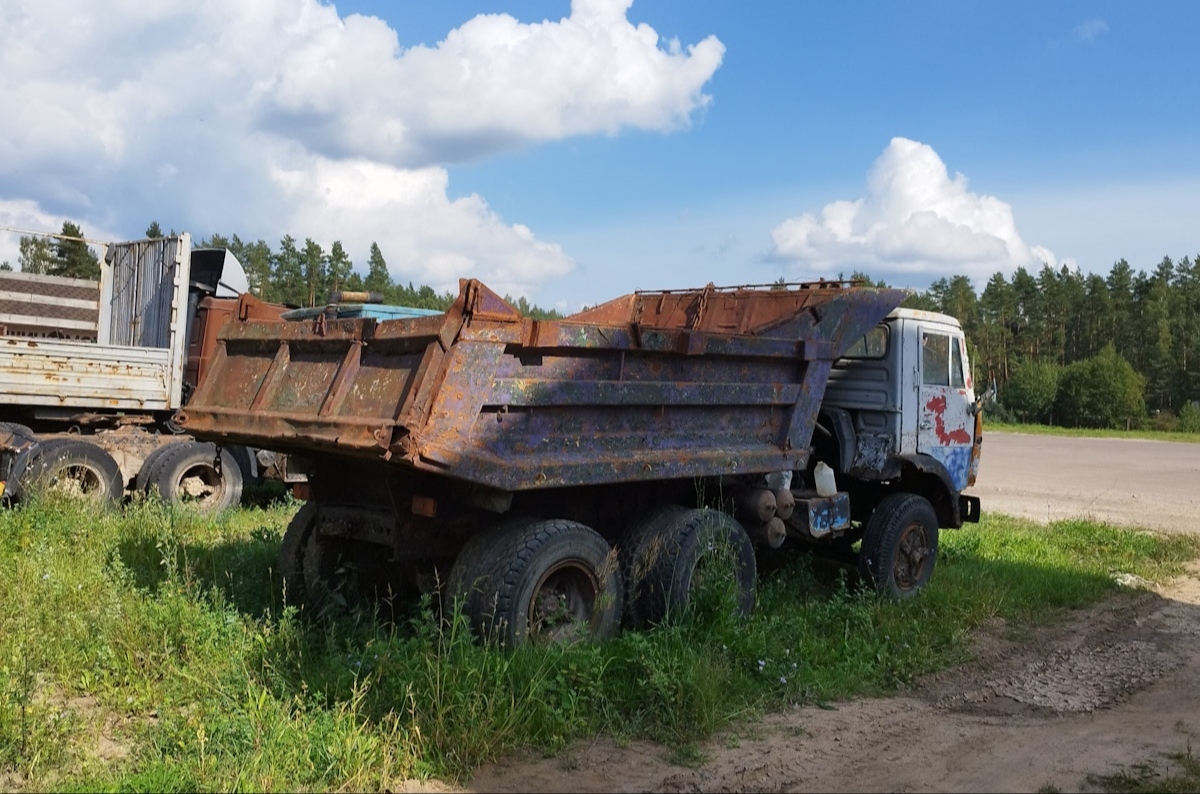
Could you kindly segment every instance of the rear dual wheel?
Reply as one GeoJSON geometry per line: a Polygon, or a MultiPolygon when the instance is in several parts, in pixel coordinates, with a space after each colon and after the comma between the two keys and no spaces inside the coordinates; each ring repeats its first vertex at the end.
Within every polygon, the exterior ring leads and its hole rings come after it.
{"type": "Polygon", "coordinates": [[[219,512],[240,503],[243,484],[242,472],[232,454],[223,447],[219,452],[215,444],[192,441],[182,441],[162,446],[148,456],[138,476],[138,484],[148,494],[157,493],[164,502],[207,514],[219,512]]]}
{"type": "Polygon", "coordinates": [[[106,508],[119,505],[124,495],[124,484],[118,464],[106,451],[97,445],[82,439],[58,437],[41,442],[35,450],[21,479],[21,491],[26,494],[30,489],[59,494],[92,502],[106,508]]]}
{"type": "Polygon", "coordinates": [[[653,510],[627,532],[620,546],[621,563],[627,586],[626,624],[634,628],[655,625],[686,613],[731,607],[736,616],[746,618],[752,612],[755,600],[757,571],[753,545],[740,523],[726,513],[716,510],[667,506],[653,510]]]}
{"type": "Polygon", "coordinates": [[[282,581],[284,604],[297,606],[306,605],[320,616],[331,616],[357,609],[378,610],[385,616],[394,615],[399,607],[420,592],[416,578],[410,570],[390,561],[390,549],[371,543],[322,534],[318,527],[320,519],[317,502],[305,502],[293,517],[282,539],[279,556],[278,569],[282,581]]]}
{"type": "Polygon", "coordinates": [[[508,522],[475,536],[461,550],[446,584],[447,600],[465,616],[478,636],[511,647],[527,642],[546,644],[613,637],[620,627],[623,599],[622,576],[609,543],[591,528],[573,521],[528,519],[508,522]]]}

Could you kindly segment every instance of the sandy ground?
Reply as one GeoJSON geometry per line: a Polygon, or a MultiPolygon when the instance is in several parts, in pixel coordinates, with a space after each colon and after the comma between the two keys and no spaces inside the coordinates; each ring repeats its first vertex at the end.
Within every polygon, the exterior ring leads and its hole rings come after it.
{"type": "MultiPolygon", "coordinates": [[[[1050,786],[1062,791],[1096,790],[1087,776],[1113,774],[1149,761],[1165,772],[1170,768],[1165,756],[1200,745],[1200,565],[1183,578],[1155,591],[1135,590],[1017,643],[999,620],[977,638],[974,662],[923,681],[901,697],[848,701],[830,709],[806,707],[774,715],[713,739],[700,748],[705,762],[696,769],[671,765],[669,748],[639,741],[621,747],[606,738],[578,746],[558,757],[516,756],[478,770],[467,790],[524,792],[581,791],[1036,791],[1050,786]]],[[[978,489],[985,510],[1045,520],[1077,516],[1171,531],[1200,531],[1200,445],[996,434],[987,437],[978,489]]]]}

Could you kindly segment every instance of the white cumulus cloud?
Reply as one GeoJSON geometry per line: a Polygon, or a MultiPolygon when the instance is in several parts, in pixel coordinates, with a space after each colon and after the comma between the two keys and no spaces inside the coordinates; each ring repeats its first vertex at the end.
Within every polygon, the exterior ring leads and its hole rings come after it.
{"type": "Polygon", "coordinates": [[[1018,233],[1011,206],[995,197],[970,192],[967,178],[958,172],[951,178],[943,162],[930,146],[900,137],[894,138],[867,174],[865,196],[854,200],[839,200],[826,205],[819,214],[807,213],[784,221],[772,231],[775,258],[791,262],[797,277],[828,277],[857,270],[896,284],[960,274],[970,276],[977,286],[997,271],[1010,272],[1021,266],[1039,269],[1044,262],[1057,267],[1055,255],[1044,247],[1028,245],[1018,233]]]}
{"type": "MultiPolygon", "coordinates": [[[[167,228],[220,231],[275,242],[285,234],[341,239],[357,262],[364,262],[371,241],[378,241],[397,277],[441,282],[457,267],[525,292],[541,278],[565,272],[574,264],[564,252],[516,221],[499,219],[482,197],[451,198],[445,167],[571,136],[616,133],[626,129],[670,131],[686,128],[711,99],[702,90],[721,63],[725,47],[713,36],[687,47],[627,18],[632,0],[573,0],[568,17],[528,24],[505,14],[482,15],[466,21],[435,45],[401,44],[403,34],[373,16],[339,16],[335,7],[315,0],[161,0],[151,3],[129,0],[5,0],[0,15],[0,202],[31,202],[34,212],[136,237],[154,219],[167,228]]],[[[0,237],[0,259],[13,258],[4,239],[0,237]]]]}
{"type": "Polygon", "coordinates": [[[446,197],[446,171],[435,167],[407,171],[367,160],[335,161],[318,158],[295,170],[277,170],[273,176],[285,198],[301,197],[294,225],[324,239],[375,239],[389,263],[421,263],[421,280],[441,291],[457,291],[458,277],[481,277],[497,292],[520,295],[540,279],[565,274],[572,264],[558,245],[539,241],[525,225],[505,225],[477,195],[451,200],[446,197]],[[386,219],[386,228],[380,229],[380,219],[386,219]]]}

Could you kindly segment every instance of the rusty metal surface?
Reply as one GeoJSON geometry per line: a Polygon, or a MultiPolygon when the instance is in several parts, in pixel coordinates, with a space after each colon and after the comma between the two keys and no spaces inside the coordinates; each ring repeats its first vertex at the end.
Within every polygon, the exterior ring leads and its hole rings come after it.
{"type": "Polygon", "coordinates": [[[276,321],[288,308],[282,305],[265,303],[249,293],[244,293],[237,298],[227,298],[207,297],[199,302],[195,324],[196,331],[188,342],[188,352],[185,368],[185,381],[194,387],[204,376],[218,346],[217,338],[220,330],[230,321],[276,321]]]}
{"type": "Polygon", "coordinates": [[[210,371],[177,421],[199,437],[305,454],[328,452],[391,462],[506,491],[563,486],[786,470],[803,466],[832,360],[903,300],[903,291],[852,287],[837,282],[776,288],[717,288],[628,295],[560,321],[527,320],[483,284],[464,280],[457,302],[442,316],[378,321],[368,318],[277,323],[231,323],[221,333],[210,371]]]}

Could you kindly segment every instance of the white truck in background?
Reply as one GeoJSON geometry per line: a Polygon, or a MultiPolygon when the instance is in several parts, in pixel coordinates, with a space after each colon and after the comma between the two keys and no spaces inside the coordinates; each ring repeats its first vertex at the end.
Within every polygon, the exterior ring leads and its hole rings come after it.
{"type": "Polygon", "coordinates": [[[0,495],[17,501],[34,483],[68,490],[110,505],[138,491],[208,511],[239,504],[245,479],[258,475],[254,457],[243,447],[218,448],[181,432],[170,419],[195,388],[210,357],[217,328],[230,319],[275,319],[287,307],[267,305],[248,294],[245,274],[238,260],[224,248],[192,248],[190,234],[102,246],[100,282],[11,272],[0,273],[0,495]]]}

